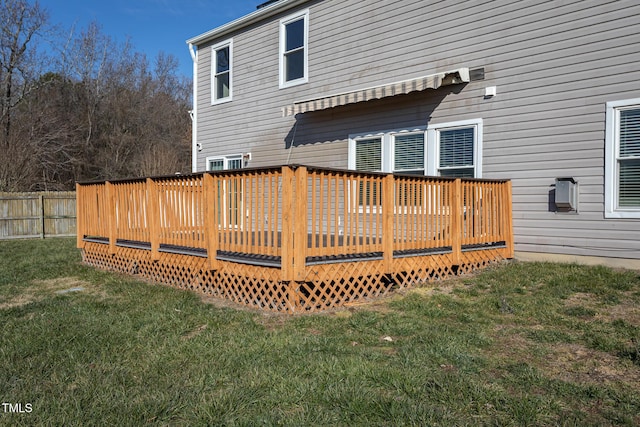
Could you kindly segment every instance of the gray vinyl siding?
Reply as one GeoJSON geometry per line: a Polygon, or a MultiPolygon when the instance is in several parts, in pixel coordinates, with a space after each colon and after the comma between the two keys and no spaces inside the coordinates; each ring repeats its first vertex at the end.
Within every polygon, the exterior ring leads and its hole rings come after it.
{"type": "Polygon", "coordinates": [[[579,0],[562,2],[538,0],[514,1],[450,1],[408,0],[398,1],[316,0],[198,47],[198,141],[204,145],[198,156],[198,169],[203,171],[205,156],[252,152],[251,167],[293,163],[346,168],[348,159],[348,135],[470,119],[483,119],[483,177],[512,179],[516,250],[525,251],[640,259],[640,219],[604,219],[604,166],[605,102],[640,97],[640,5],[636,0],[620,1],[579,0]],[[283,117],[280,109],[294,101],[352,90],[458,68],[485,68],[485,79],[457,87],[448,87],[294,116],[283,117]],[[309,8],[309,83],[278,90],[279,18],[309,8]],[[233,37],[233,102],[211,106],[211,45],[233,37]],[[579,183],[579,213],[572,214],[549,212],[549,196],[556,177],[574,177],[579,183]],[[492,100],[483,98],[485,86],[497,86],[497,94],[492,100]]]}

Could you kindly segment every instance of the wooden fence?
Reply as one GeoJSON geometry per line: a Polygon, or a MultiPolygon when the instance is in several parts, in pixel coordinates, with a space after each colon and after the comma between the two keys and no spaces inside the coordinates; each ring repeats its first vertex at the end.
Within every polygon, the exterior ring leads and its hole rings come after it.
{"type": "Polygon", "coordinates": [[[29,193],[0,193],[0,239],[61,237],[76,235],[76,197],[75,192],[31,192],[29,193]]]}
{"type": "Polygon", "coordinates": [[[140,273],[154,280],[229,298],[247,304],[280,311],[311,311],[344,304],[359,298],[385,293],[395,286],[408,286],[422,281],[468,271],[499,259],[513,257],[510,181],[462,179],[369,173],[292,166],[277,168],[225,171],[183,176],[78,184],[78,247],[82,248],[85,261],[100,267],[140,273]]]}

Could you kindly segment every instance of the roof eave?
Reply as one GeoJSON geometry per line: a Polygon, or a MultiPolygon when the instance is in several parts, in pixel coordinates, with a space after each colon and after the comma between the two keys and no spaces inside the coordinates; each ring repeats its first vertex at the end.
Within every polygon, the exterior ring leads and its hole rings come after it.
{"type": "Polygon", "coordinates": [[[310,0],[282,0],[259,9],[253,12],[228,23],[197,36],[190,39],[186,40],[186,44],[197,46],[210,41],[224,36],[230,33],[263,20],[281,12],[309,1],[310,0]]]}

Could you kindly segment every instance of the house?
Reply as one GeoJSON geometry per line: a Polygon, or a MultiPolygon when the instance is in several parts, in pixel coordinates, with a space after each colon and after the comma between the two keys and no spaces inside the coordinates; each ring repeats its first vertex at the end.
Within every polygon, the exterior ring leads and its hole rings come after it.
{"type": "Polygon", "coordinates": [[[500,1],[434,1],[282,0],[266,2],[253,13],[188,40],[194,62],[193,171],[199,171],[288,164],[431,175],[512,179],[513,220],[517,258],[595,262],[640,268],[640,3],[634,0],[500,1]]]}

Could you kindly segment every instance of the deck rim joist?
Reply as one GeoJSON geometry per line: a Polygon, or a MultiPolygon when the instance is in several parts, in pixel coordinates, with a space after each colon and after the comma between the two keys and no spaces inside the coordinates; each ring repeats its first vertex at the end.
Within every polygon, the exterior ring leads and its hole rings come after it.
{"type": "MultiPolygon", "coordinates": [[[[217,250],[216,255],[217,260],[257,266],[282,268],[282,260],[280,256],[274,256],[217,250]]],[[[324,264],[382,260],[384,255],[382,252],[356,252],[347,254],[318,256],[306,256],[305,265],[310,266],[324,264]]],[[[393,259],[400,258],[447,254],[452,253],[452,246],[439,247],[408,250],[393,250],[393,259]]],[[[159,252],[208,258],[207,249],[175,245],[160,244],[159,252]]],[[[462,245],[461,252],[506,248],[506,241],[470,245],[462,245]]],[[[117,239],[115,246],[120,247],[152,251],[151,242],[117,239]]],[[[86,242],[110,245],[108,237],[90,236],[85,236],[81,239],[86,242]]]]}

